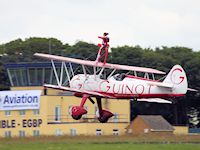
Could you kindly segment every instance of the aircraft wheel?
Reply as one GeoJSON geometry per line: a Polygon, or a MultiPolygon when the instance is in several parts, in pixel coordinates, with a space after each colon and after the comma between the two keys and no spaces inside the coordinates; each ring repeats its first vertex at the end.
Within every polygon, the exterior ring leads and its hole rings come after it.
{"type": "Polygon", "coordinates": [[[82,115],[72,115],[72,117],[74,120],[78,120],[81,119],[82,115]]]}
{"type": "Polygon", "coordinates": [[[115,115],[112,114],[112,113],[106,110],[102,110],[101,113],[100,113],[98,118],[99,122],[104,123],[105,123],[109,120],[108,119],[115,115]]]}
{"type": "Polygon", "coordinates": [[[83,107],[78,106],[74,106],[72,107],[71,107],[69,111],[71,115],[74,120],[79,120],[82,116],[83,115],[87,113],[87,109],[86,111],[83,107]]]}
{"type": "Polygon", "coordinates": [[[107,122],[109,118],[101,117],[98,118],[99,122],[104,123],[106,123],[107,122]]]}

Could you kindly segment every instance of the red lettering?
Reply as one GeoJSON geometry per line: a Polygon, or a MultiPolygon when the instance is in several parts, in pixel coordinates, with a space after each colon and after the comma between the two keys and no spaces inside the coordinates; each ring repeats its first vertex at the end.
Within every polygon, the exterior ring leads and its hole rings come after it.
{"type": "Polygon", "coordinates": [[[151,93],[151,89],[152,85],[149,85],[148,93],[150,94],[151,93]]]}
{"type": "Polygon", "coordinates": [[[117,87],[115,83],[113,86],[113,92],[114,94],[118,94],[120,90],[121,85],[118,84],[118,90],[119,91],[115,92],[115,87],[117,87]]]}
{"type": "MultiPolygon", "coordinates": [[[[133,94],[133,92],[129,87],[127,84],[125,87],[125,93],[128,94],[127,90],[127,88],[129,92],[133,94]]],[[[133,90],[133,85],[132,88],[133,90]]]]}
{"type": "Polygon", "coordinates": [[[109,82],[107,79],[106,81],[102,81],[99,86],[100,91],[104,92],[108,92],[110,88],[109,84],[108,86],[109,82]]]}
{"type": "Polygon", "coordinates": [[[144,86],[140,84],[136,86],[135,89],[136,94],[142,94],[144,91],[144,86]]]}
{"type": "Polygon", "coordinates": [[[122,86],[122,95],[124,92],[124,83],[122,86]]]}
{"type": "Polygon", "coordinates": [[[181,84],[184,81],[184,76],[181,76],[180,74],[179,78],[177,77],[177,75],[179,75],[179,73],[176,73],[178,71],[178,72],[181,72],[182,74],[183,70],[179,68],[177,68],[172,71],[172,73],[171,73],[171,80],[173,83],[178,85],[178,84],[181,84]],[[174,76],[174,73],[176,76],[174,76]],[[176,75],[176,74],[178,74],[176,75]]]}

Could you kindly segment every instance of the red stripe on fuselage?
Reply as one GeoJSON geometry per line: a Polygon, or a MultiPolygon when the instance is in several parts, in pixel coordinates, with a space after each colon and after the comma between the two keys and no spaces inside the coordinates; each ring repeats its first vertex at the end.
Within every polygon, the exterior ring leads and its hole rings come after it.
{"type": "Polygon", "coordinates": [[[99,93],[104,95],[105,93],[106,97],[108,96],[113,97],[119,99],[123,98],[122,99],[138,98],[164,98],[177,97],[181,97],[185,95],[183,94],[120,94],[112,93],[98,92],[99,93]]]}

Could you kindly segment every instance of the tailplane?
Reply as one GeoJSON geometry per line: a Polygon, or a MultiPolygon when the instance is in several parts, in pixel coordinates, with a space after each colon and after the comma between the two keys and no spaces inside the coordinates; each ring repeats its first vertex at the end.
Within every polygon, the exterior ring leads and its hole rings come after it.
{"type": "Polygon", "coordinates": [[[171,84],[173,85],[172,90],[173,93],[176,94],[184,94],[186,93],[188,88],[188,84],[186,74],[183,68],[179,65],[175,65],[170,71],[166,78],[164,79],[163,83],[171,84]]]}

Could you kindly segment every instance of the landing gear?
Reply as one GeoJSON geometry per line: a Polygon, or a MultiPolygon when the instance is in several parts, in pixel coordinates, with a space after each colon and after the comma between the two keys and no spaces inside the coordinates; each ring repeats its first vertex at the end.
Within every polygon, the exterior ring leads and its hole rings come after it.
{"type": "Polygon", "coordinates": [[[71,108],[70,113],[73,119],[78,120],[82,117],[82,115],[86,114],[87,112],[87,110],[83,107],[86,101],[89,96],[90,95],[83,95],[82,100],[80,106],[74,106],[71,108]]]}
{"type": "Polygon", "coordinates": [[[72,117],[74,120],[78,120],[81,119],[82,115],[79,115],[75,116],[77,115],[72,115],[72,117]]]}
{"type": "MultiPolygon", "coordinates": [[[[82,115],[83,115],[87,113],[87,110],[83,107],[87,99],[89,99],[94,105],[94,102],[89,95],[85,94],[84,96],[83,94],[82,100],[80,106],[73,106],[70,111],[70,113],[73,119],[77,120],[81,119],[82,115]]],[[[102,98],[98,97],[96,98],[99,112],[98,113],[98,118],[99,122],[104,123],[105,123],[109,120],[108,119],[115,115],[112,114],[112,113],[107,110],[102,109],[102,104],[101,99],[102,98]]]]}
{"type": "Polygon", "coordinates": [[[99,111],[99,114],[98,119],[101,123],[105,123],[109,120],[108,119],[115,115],[112,114],[112,113],[106,110],[102,109],[102,105],[101,98],[97,98],[99,97],[95,98],[97,99],[97,103],[99,111]]]}
{"type": "Polygon", "coordinates": [[[99,122],[104,123],[106,123],[111,116],[112,118],[113,114],[112,113],[106,110],[102,110],[102,112],[101,112],[99,117],[98,118],[99,122]]]}
{"type": "Polygon", "coordinates": [[[87,113],[87,109],[86,111],[83,107],[79,106],[73,106],[71,110],[71,115],[73,119],[78,120],[82,117],[82,115],[86,114],[87,113]]]}

